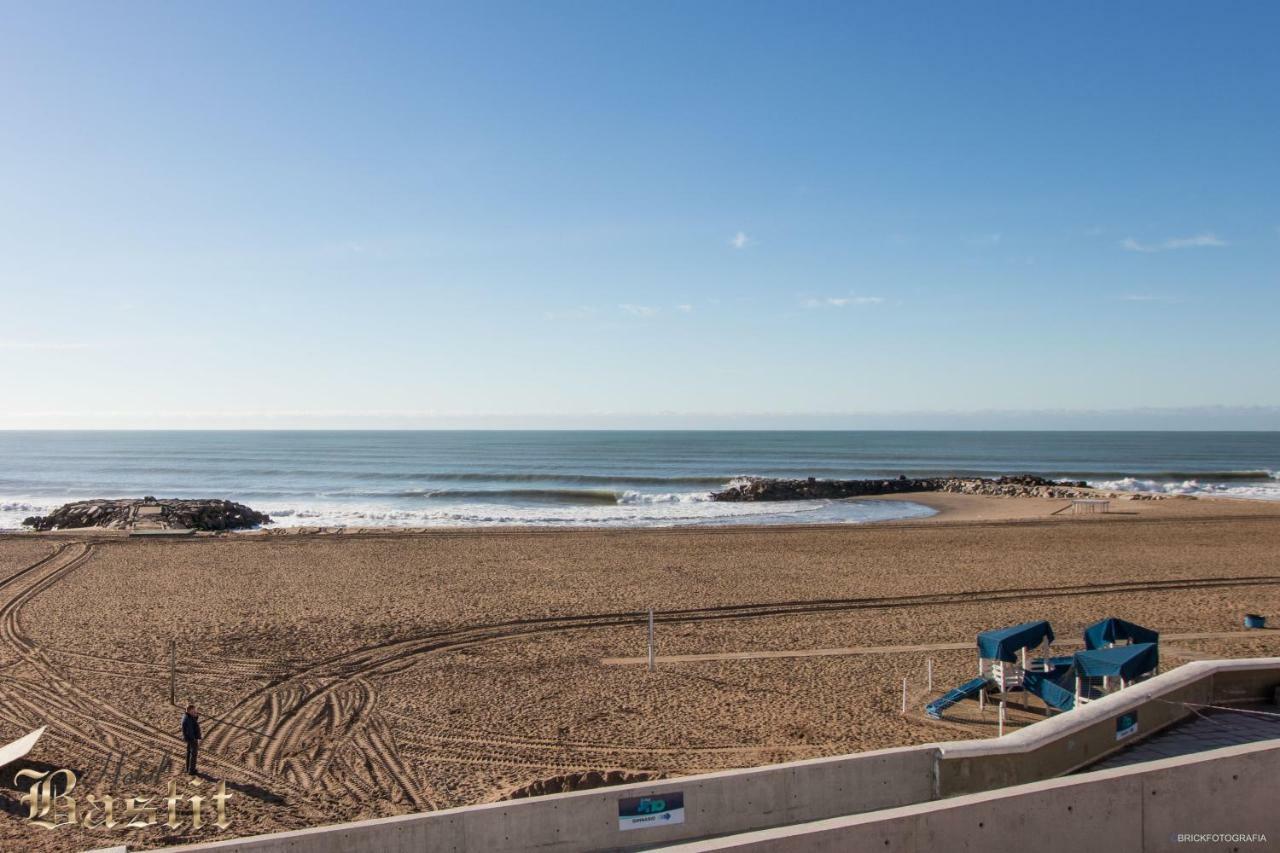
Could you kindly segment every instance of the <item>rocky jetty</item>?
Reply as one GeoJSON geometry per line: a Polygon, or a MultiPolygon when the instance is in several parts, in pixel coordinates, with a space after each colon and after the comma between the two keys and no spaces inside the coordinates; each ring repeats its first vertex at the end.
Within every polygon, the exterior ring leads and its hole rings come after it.
{"type": "Polygon", "coordinates": [[[215,499],[160,499],[145,497],[141,499],[107,500],[93,500],[68,503],[46,516],[29,517],[22,523],[39,531],[84,528],[220,531],[250,528],[269,523],[270,517],[239,503],[215,499]]]}
{"type": "Polygon", "coordinates": [[[712,500],[729,502],[780,501],[818,499],[836,499],[916,492],[942,492],[1011,497],[1082,498],[1094,497],[1098,494],[1083,481],[1056,481],[1032,475],[1017,475],[994,478],[909,478],[902,476],[891,479],[846,480],[745,478],[735,481],[722,491],[713,493],[712,500]]]}

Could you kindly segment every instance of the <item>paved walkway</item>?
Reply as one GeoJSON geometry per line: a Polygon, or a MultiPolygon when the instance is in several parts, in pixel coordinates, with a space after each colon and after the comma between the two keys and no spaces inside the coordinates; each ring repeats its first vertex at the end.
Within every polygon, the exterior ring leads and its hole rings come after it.
{"type": "MultiPolygon", "coordinates": [[[[661,655],[656,657],[657,663],[682,663],[708,661],[719,661],[810,657],[910,653],[951,650],[976,649],[975,641],[912,645],[869,646],[797,650],[751,651],[677,655],[661,655]]],[[[1265,636],[1266,632],[1255,630],[1244,631],[1170,634],[1160,634],[1161,641],[1224,639],[1265,636]]],[[[647,664],[648,657],[601,658],[602,665],[634,665],[647,664]]],[[[1078,640],[1063,640],[1054,642],[1055,647],[1083,646],[1083,642],[1078,640]]]]}
{"type": "Polygon", "coordinates": [[[1280,705],[1257,705],[1235,711],[1208,710],[1113,755],[1084,769],[1090,771],[1121,767],[1143,762],[1190,754],[1223,747],[1280,738],[1280,705]],[[1256,714],[1242,711],[1266,712],[1256,714]]]}

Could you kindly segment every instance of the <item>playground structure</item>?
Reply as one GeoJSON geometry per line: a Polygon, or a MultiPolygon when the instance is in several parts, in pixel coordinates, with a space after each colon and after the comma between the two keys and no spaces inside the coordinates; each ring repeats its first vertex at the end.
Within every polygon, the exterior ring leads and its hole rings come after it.
{"type": "Polygon", "coordinates": [[[964,700],[977,698],[980,708],[984,707],[989,694],[999,697],[999,729],[1003,736],[1006,703],[1012,693],[1020,694],[1022,708],[1027,708],[1027,694],[1040,698],[1049,714],[1069,711],[1159,673],[1158,632],[1122,619],[1108,617],[1084,629],[1084,649],[1066,657],[1051,654],[1055,635],[1049,621],[1039,620],[977,634],[978,676],[926,704],[925,711],[930,718],[941,720],[944,712],[964,700]]]}

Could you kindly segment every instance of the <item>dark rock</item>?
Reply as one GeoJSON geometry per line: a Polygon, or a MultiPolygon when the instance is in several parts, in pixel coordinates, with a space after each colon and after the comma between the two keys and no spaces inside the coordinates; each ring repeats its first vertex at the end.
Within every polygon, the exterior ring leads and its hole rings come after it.
{"type": "Polygon", "coordinates": [[[149,496],[140,500],[92,500],[65,504],[47,516],[26,518],[23,524],[39,531],[85,528],[127,529],[139,526],[163,529],[190,529],[204,531],[218,531],[251,528],[272,522],[270,517],[241,504],[219,499],[159,499],[149,496]],[[139,509],[146,507],[147,514],[140,514],[139,509]]]}
{"type": "Polygon", "coordinates": [[[1070,498],[1092,496],[1093,492],[1084,481],[1056,481],[1033,475],[1018,475],[995,478],[909,478],[900,474],[896,479],[876,480],[839,480],[746,478],[734,481],[726,489],[712,494],[712,500],[731,502],[776,501],[819,499],[837,499],[917,492],[942,492],[1020,497],[1070,498]]]}

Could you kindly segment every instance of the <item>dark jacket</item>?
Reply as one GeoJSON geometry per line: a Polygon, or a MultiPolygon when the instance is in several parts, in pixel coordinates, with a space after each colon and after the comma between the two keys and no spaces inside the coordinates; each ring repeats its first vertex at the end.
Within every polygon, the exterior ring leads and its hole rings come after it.
{"type": "Polygon", "coordinates": [[[200,740],[202,736],[199,723],[197,719],[189,714],[184,714],[182,722],[182,731],[184,740],[191,742],[200,740]]]}

